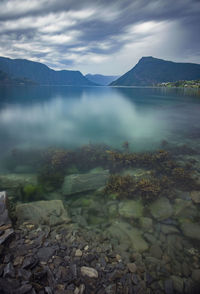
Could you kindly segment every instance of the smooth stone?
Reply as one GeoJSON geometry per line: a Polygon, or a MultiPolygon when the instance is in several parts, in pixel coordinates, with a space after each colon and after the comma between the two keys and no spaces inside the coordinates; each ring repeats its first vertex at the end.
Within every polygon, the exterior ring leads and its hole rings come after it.
{"type": "Polygon", "coordinates": [[[19,204],[16,207],[16,214],[18,223],[21,224],[24,222],[30,222],[36,224],[46,224],[50,226],[52,226],[64,223],[68,223],[70,220],[68,214],[63,205],[63,202],[60,200],[51,200],[49,201],[38,201],[29,203],[19,204]]]}
{"type": "Polygon", "coordinates": [[[152,216],[156,219],[161,221],[171,217],[173,212],[173,210],[172,206],[167,198],[160,198],[154,202],[150,205],[150,211],[152,216]]]}
{"type": "Polygon", "coordinates": [[[80,249],[77,249],[75,252],[75,256],[77,257],[81,257],[83,253],[82,252],[80,249]]]}
{"type": "Polygon", "coordinates": [[[128,263],[127,266],[129,270],[131,273],[135,273],[137,271],[137,267],[135,263],[128,263]]]}
{"type": "Polygon", "coordinates": [[[150,248],[150,252],[151,256],[152,256],[158,259],[162,259],[161,258],[163,254],[162,250],[161,250],[160,246],[159,246],[156,244],[152,245],[150,248]]]}
{"type": "Polygon", "coordinates": [[[196,269],[192,271],[192,278],[195,282],[199,282],[200,280],[200,269],[196,269]]]}
{"type": "Polygon", "coordinates": [[[119,213],[122,217],[129,218],[137,218],[135,219],[142,217],[143,213],[143,206],[141,202],[142,201],[126,200],[128,201],[124,201],[119,204],[119,213]]]}
{"type": "Polygon", "coordinates": [[[12,173],[14,174],[6,174],[0,175],[0,189],[4,190],[9,191],[12,193],[14,193],[16,192],[22,187],[29,184],[34,186],[37,185],[37,175],[35,174],[17,174],[12,173]]]}
{"type": "Polygon", "coordinates": [[[142,231],[148,232],[152,232],[153,230],[153,222],[151,218],[147,217],[141,217],[139,220],[140,227],[144,230],[142,231]]]}
{"type": "Polygon", "coordinates": [[[161,224],[161,229],[162,233],[166,235],[169,234],[174,234],[178,233],[176,234],[180,233],[178,229],[174,226],[170,225],[167,225],[161,224]]]}
{"type": "Polygon", "coordinates": [[[183,293],[184,283],[183,279],[177,276],[173,275],[172,277],[171,275],[171,278],[173,282],[173,286],[175,290],[179,293],[183,293]]]}
{"type": "Polygon", "coordinates": [[[119,240],[121,244],[126,245],[132,247],[132,249],[138,252],[142,252],[147,250],[148,249],[148,245],[146,241],[143,238],[140,230],[131,226],[130,224],[122,221],[115,221],[108,229],[108,233],[113,237],[119,240]]]}
{"type": "Polygon", "coordinates": [[[184,235],[185,236],[192,239],[200,240],[200,225],[197,223],[191,223],[183,222],[181,225],[181,229],[184,235]]]}
{"type": "Polygon", "coordinates": [[[103,186],[105,186],[107,181],[109,177],[109,172],[108,170],[104,170],[104,171],[97,173],[78,174],[74,174],[66,176],[65,176],[63,185],[62,187],[62,191],[63,195],[70,195],[79,193],[84,192],[95,190],[102,187],[103,186]]]}
{"type": "Polygon", "coordinates": [[[200,191],[192,191],[190,194],[190,196],[193,202],[197,204],[200,204],[200,191]]]}
{"type": "Polygon", "coordinates": [[[98,273],[95,269],[90,267],[82,266],[81,269],[81,274],[84,276],[86,276],[90,278],[98,278],[98,273]]]}
{"type": "Polygon", "coordinates": [[[194,204],[190,201],[177,198],[175,201],[173,208],[174,208],[174,217],[179,218],[195,218],[198,214],[198,212],[194,204]]]}

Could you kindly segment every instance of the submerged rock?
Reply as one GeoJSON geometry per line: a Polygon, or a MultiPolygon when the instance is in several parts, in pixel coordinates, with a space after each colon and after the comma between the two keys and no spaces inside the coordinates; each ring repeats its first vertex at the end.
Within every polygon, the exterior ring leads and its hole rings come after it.
{"type": "Polygon", "coordinates": [[[153,230],[153,222],[151,218],[147,217],[141,217],[139,220],[140,227],[141,227],[143,231],[148,232],[152,232],[153,230]]]}
{"type": "Polygon", "coordinates": [[[61,200],[53,200],[49,201],[40,201],[22,204],[18,204],[16,207],[16,214],[18,223],[21,224],[24,222],[28,221],[32,223],[39,224],[46,224],[51,226],[69,222],[70,221],[68,215],[67,211],[65,209],[61,200]]]}
{"type": "Polygon", "coordinates": [[[175,199],[174,207],[174,216],[177,218],[193,218],[197,216],[198,212],[195,206],[191,201],[181,199],[177,198],[179,199],[175,199]]]}
{"type": "Polygon", "coordinates": [[[128,201],[124,201],[119,204],[119,213],[122,217],[129,218],[138,218],[142,217],[143,213],[143,206],[141,202],[142,201],[126,200],[128,201]]]}
{"type": "Polygon", "coordinates": [[[198,240],[200,240],[200,224],[196,223],[191,223],[183,222],[181,225],[181,229],[183,233],[186,237],[198,240]]]}
{"type": "Polygon", "coordinates": [[[102,187],[103,186],[105,186],[107,181],[109,177],[109,170],[105,170],[101,172],[90,173],[86,174],[75,174],[69,175],[64,178],[64,182],[62,187],[62,191],[63,195],[69,195],[84,192],[95,190],[102,187]]]}
{"type": "Polygon", "coordinates": [[[8,201],[7,197],[6,192],[0,192],[0,245],[4,243],[14,232],[13,227],[12,229],[12,224],[8,214],[8,201]]]}
{"type": "Polygon", "coordinates": [[[172,216],[173,210],[172,206],[167,198],[160,198],[151,204],[149,208],[152,216],[156,219],[159,220],[164,220],[172,216]]]}
{"type": "Polygon", "coordinates": [[[125,243],[133,249],[138,252],[142,252],[148,249],[148,245],[146,241],[143,238],[141,233],[138,229],[133,227],[129,224],[125,222],[121,221],[116,221],[109,227],[108,231],[111,236],[119,240],[121,244],[123,244],[124,246],[125,243]]]}
{"type": "Polygon", "coordinates": [[[200,191],[192,191],[190,194],[191,198],[194,203],[199,204],[200,202],[200,191]]]}

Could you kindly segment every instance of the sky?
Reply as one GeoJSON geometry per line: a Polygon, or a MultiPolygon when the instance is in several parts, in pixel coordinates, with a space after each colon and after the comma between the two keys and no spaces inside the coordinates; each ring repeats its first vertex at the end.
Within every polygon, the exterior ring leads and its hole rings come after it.
{"type": "Polygon", "coordinates": [[[15,58],[22,58],[44,63],[54,69],[80,70],[84,74],[90,73],[94,74],[120,75],[131,69],[142,56],[152,56],[172,61],[200,63],[200,0],[0,0],[0,56],[15,58]]]}

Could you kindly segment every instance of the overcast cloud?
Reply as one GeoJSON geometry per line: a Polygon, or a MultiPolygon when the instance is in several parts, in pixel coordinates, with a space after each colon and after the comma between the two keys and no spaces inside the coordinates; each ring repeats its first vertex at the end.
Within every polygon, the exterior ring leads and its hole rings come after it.
{"type": "Polygon", "coordinates": [[[84,73],[122,74],[132,68],[142,56],[152,56],[175,61],[200,63],[200,0],[97,0],[0,0],[0,55],[12,58],[23,58],[44,63],[55,69],[68,69],[79,70],[84,73]]]}

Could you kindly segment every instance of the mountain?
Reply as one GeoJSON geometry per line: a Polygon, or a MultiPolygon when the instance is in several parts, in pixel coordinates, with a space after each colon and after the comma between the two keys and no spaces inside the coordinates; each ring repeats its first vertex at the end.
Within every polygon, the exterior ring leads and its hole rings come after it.
{"type": "Polygon", "coordinates": [[[35,84],[35,83],[25,78],[13,78],[6,73],[0,70],[0,85],[31,85],[35,84]]]}
{"type": "Polygon", "coordinates": [[[120,76],[108,76],[97,74],[91,75],[93,74],[89,74],[85,75],[86,78],[92,82],[96,83],[96,84],[104,86],[108,85],[119,77],[120,76]]]}
{"type": "Polygon", "coordinates": [[[200,79],[200,64],[186,63],[178,63],[155,58],[153,57],[142,57],[136,65],[132,69],[110,84],[112,86],[149,86],[164,82],[174,82],[180,80],[195,80],[200,79]]]}
{"type": "Polygon", "coordinates": [[[18,78],[23,79],[25,78],[39,84],[52,85],[64,85],[87,86],[91,86],[96,85],[90,81],[82,75],[81,71],[74,71],[66,70],[56,71],[41,63],[31,61],[23,59],[13,59],[2,57],[0,57],[0,70],[4,72],[13,78],[18,78]]]}

